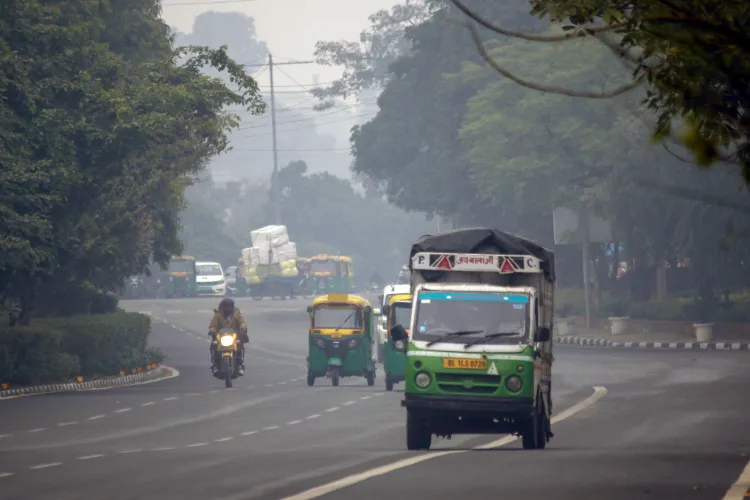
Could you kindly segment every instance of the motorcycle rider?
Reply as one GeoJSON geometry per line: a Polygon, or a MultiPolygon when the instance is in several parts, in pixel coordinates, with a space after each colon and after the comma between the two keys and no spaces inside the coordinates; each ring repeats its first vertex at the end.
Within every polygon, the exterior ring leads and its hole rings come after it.
{"type": "MultiPolygon", "coordinates": [[[[244,376],[244,359],[245,351],[244,344],[249,342],[246,323],[239,308],[236,308],[233,299],[226,297],[220,303],[218,309],[214,309],[214,315],[210,323],[208,334],[214,342],[218,331],[225,328],[231,328],[237,332],[241,343],[238,352],[239,364],[238,373],[244,376]]],[[[210,347],[210,351],[212,366],[212,371],[216,366],[216,345],[213,341],[210,347]]]]}

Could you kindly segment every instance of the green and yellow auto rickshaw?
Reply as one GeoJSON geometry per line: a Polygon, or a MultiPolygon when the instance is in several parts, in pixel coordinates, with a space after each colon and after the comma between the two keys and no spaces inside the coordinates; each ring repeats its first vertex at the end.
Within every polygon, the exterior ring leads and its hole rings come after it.
{"type": "Polygon", "coordinates": [[[188,256],[173,256],[170,261],[165,276],[165,282],[164,287],[166,296],[171,298],[177,296],[190,297],[195,296],[197,292],[196,277],[196,261],[194,257],[188,256]]]}
{"type": "Polygon", "coordinates": [[[376,315],[380,314],[379,310],[373,310],[371,303],[360,296],[344,294],[330,294],[315,298],[311,306],[307,308],[310,317],[309,336],[309,354],[307,358],[308,373],[307,382],[309,386],[314,385],[315,379],[323,376],[331,378],[333,386],[338,386],[340,377],[364,376],[369,387],[374,385],[376,369],[373,357],[373,340],[375,333],[376,315]]]}
{"type": "MultiPolygon", "coordinates": [[[[385,374],[386,391],[392,391],[394,384],[405,380],[407,361],[405,350],[405,340],[394,340],[389,333],[383,346],[383,362],[385,374]]],[[[387,319],[386,332],[390,332],[393,327],[400,324],[408,334],[411,320],[412,302],[412,294],[398,294],[391,297],[388,304],[384,305],[382,313],[387,319]]]]}
{"type": "Polygon", "coordinates": [[[310,263],[308,277],[306,281],[302,295],[306,297],[310,297],[317,295],[336,293],[349,293],[353,291],[353,274],[352,259],[348,257],[332,256],[322,254],[310,258],[310,263]]]}

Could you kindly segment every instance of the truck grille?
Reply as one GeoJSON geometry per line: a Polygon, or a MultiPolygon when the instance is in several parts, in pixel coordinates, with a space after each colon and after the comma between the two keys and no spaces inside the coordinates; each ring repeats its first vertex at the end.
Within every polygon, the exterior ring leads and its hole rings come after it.
{"type": "Polygon", "coordinates": [[[460,374],[438,373],[436,376],[436,380],[441,391],[454,394],[466,394],[489,395],[494,394],[500,386],[502,377],[497,375],[475,374],[460,374]]]}

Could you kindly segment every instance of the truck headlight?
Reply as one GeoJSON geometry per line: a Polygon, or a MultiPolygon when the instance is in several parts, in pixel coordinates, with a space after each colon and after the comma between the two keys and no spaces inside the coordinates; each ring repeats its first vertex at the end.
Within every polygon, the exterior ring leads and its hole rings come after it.
{"type": "Polygon", "coordinates": [[[431,378],[429,374],[425,372],[419,372],[415,377],[415,383],[419,388],[424,389],[429,386],[431,382],[431,378]]]}
{"type": "Polygon", "coordinates": [[[397,340],[396,342],[395,340],[394,347],[398,350],[402,350],[405,348],[405,344],[404,340],[397,340]]]}
{"type": "Polygon", "coordinates": [[[507,389],[511,392],[519,392],[522,387],[522,379],[516,375],[512,375],[506,379],[505,385],[507,389]]]}

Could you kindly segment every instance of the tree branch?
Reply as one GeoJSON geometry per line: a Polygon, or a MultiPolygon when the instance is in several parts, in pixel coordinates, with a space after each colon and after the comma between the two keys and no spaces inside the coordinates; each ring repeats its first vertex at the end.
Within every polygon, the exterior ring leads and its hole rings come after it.
{"type": "Polygon", "coordinates": [[[619,86],[610,91],[606,92],[576,91],[555,86],[551,86],[539,84],[523,79],[513,74],[499,65],[489,54],[479,36],[478,31],[475,25],[468,23],[463,24],[470,30],[473,40],[483,60],[494,70],[517,84],[527,88],[543,92],[558,94],[578,98],[601,99],[609,99],[623,94],[637,87],[641,84],[642,77],[637,78],[629,83],[619,86]]]}
{"type": "Polygon", "coordinates": [[[568,33],[560,35],[536,35],[509,30],[486,20],[471,10],[460,0],[451,0],[455,7],[456,7],[468,17],[482,26],[494,32],[505,36],[522,39],[530,41],[547,42],[559,42],[604,32],[615,30],[626,26],[626,23],[617,23],[609,25],[597,26],[581,27],[568,33]]]}

